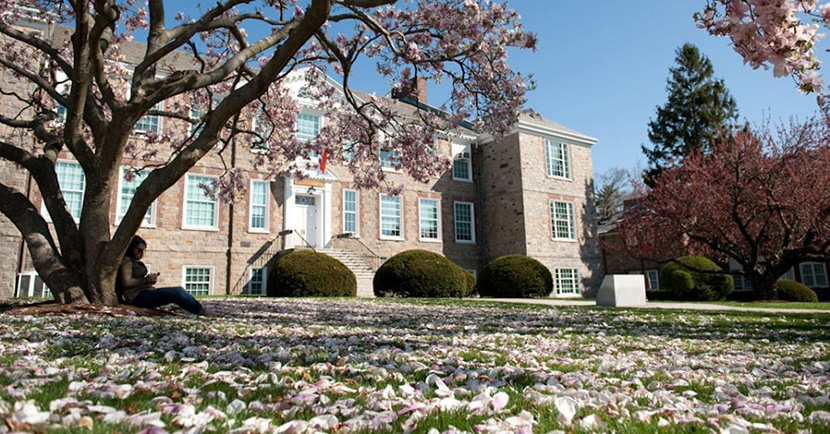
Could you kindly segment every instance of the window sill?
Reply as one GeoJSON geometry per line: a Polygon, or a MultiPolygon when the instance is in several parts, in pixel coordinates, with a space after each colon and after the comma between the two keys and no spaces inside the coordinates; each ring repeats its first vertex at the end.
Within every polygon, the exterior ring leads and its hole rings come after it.
{"type": "Polygon", "coordinates": [[[400,237],[384,236],[380,235],[379,240],[386,241],[405,241],[405,239],[404,237],[400,237]]]}
{"type": "Polygon", "coordinates": [[[440,237],[436,239],[424,238],[420,238],[419,240],[420,242],[431,243],[442,243],[442,239],[440,237]]]}
{"type": "Polygon", "coordinates": [[[221,230],[217,227],[211,227],[189,226],[182,226],[181,229],[184,230],[193,231],[214,232],[218,232],[221,230]]]}
{"type": "Polygon", "coordinates": [[[558,176],[547,175],[547,178],[550,179],[564,181],[573,182],[573,178],[570,178],[558,176]]]}
{"type": "Polygon", "coordinates": [[[270,234],[270,231],[267,229],[263,229],[249,228],[248,233],[261,234],[270,234]]]}
{"type": "Polygon", "coordinates": [[[473,180],[471,179],[457,178],[453,177],[453,181],[464,182],[469,183],[473,183],[473,180]]]}
{"type": "Polygon", "coordinates": [[[578,243],[578,241],[577,239],[559,238],[552,238],[551,241],[554,242],[561,242],[574,243],[578,243]]]}
{"type": "Polygon", "coordinates": [[[458,244],[475,245],[477,241],[473,240],[455,240],[455,243],[458,244]]]}

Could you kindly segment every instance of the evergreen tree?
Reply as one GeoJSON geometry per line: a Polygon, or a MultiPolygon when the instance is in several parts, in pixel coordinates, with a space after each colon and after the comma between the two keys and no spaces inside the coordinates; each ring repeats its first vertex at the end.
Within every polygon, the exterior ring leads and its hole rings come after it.
{"type": "Polygon", "coordinates": [[[642,145],[642,149],[648,160],[648,168],[646,174],[646,182],[650,184],[665,167],[671,166],[674,161],[697,151],[710,151],[713,140],[730,129],[730,123],[735,123],[738,115],[736,104],[725,85],[723,80],[714,78],[711,61],[692,44],[686,43],[676,51],[676,66],[670,69],[670,76],[667,81],[668,102],[662,107],[657,107],[657,118],[649,121],[648,138],[653,145],[652,150],[642,145]]]}

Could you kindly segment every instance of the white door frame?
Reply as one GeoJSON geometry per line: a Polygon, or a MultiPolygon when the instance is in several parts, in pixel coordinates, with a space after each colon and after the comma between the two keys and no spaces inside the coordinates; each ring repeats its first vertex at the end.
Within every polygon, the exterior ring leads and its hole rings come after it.
{"type": "MultiPolygon", "coordinates": [[[[325,182],[321,187],[296,184],[294,178],[285,178],[283,229],[297,231],[300,227],[300,220],[301,216],[297,208],[295,199],[297,195],[313,196],[315,200],[315,210],[317,223],[316,238],[313,247],[320,249],[331,247],[332,230],[331,232],[332,197],[331,182],[325,182]]],[[[285,237],[285,249],[306,245],[296,232],[285,237]]]]}

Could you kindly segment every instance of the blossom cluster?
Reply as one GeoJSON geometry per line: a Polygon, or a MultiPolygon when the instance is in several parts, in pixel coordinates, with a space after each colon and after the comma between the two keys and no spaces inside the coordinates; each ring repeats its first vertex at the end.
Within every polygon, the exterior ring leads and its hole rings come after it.
{"type": "Polygon", "coordinates": [[[162,318],[89,316],[19,317],[0,315],[0,432],[52,429],[59,426],[153,433],[216,430],[223,432],[425,432],[520,433],[562,431],[653,431],[672,426],[679,432],[721,431],[729,433],[819,431],[830,427],[830,343],[825,332],[830,322],[828,314],[764,314],[559,307],[510,306],[485,302],[415,302],[375,300],[233,299],[205,301],[218,315],[206,319],[181,315],[162,318]]]}
{"type": "Polygon", "coordinates": [[[695,15],[700,27],[704,28],[712,34],[731,38],[734,48],[752,68],[772,66],[775,77],[792,76],[797,80],[799,88],[806,93],[814,92],[821,93],[823,81],[819,73],[820,61],[815,53],[816,43],[825,35],[820,33],[821,26],[826,27],[830,22],[830,3],[820,3],[814,0],[711,0],[704,11],[695,15]]]}

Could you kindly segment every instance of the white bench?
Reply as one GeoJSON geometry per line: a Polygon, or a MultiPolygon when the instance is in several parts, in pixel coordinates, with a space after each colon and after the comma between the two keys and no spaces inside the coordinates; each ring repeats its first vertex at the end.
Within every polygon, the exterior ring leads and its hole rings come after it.
{"type": "Polygon", "coordinates": [[[628,275],[606,275],[603,280],[601,287],[596,298],[596,305],[601,306],[632,307],[646,305],[645,284],[644,276],[641,274],[632,274],[628,275]]]}

